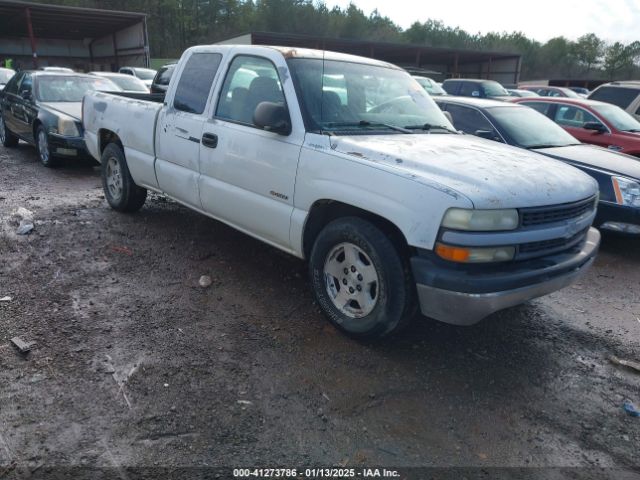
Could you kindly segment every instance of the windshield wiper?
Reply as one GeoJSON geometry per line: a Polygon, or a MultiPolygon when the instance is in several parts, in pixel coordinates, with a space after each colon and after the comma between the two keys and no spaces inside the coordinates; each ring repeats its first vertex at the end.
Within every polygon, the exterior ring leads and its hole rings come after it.
{"type": "Polygon", "coordinates": [[[640,132],[640,129],[629,129],[625,130],[621,130],[625,132],[636,133],[640,132]]]}
{"type": "Polygon", "coordinates": [[[442,125],[434,125],[427,123],[420,125],[413,125],[405,126],[404,128],[408,130],[419,130],[430,131],[436,129],[440,130],[444,130],[450,133],[454,133],[457,134],[458,132],[447,127],[442,125]]]}
{"type": "Polygon", "coordinates": [[[377,123],[371,122],[364,120],[357,122],[331,122],[326,125],[330,128],[343,127],[383,127],[387,128],[404,133],[410,134],[414,133],[409,130],[405,128],[399,126],[383,123],[377,123]]]}
{"type": "Polygon", "coordinates": [[[578,144],[567,144],[563,145],[553,144],[541,144],[537,145],[533,145],[525,147],[529,149],[537,149],[552,148],[556,148],[573,145],[580,145],[578,144]]]}

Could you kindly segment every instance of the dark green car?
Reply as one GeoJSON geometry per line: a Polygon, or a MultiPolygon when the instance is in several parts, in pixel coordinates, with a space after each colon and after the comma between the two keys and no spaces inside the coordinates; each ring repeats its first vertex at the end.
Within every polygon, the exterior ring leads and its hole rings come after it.
{"type": "Polygon", "coordinates": [[[0,94],[0,142],[6,147],[14,147],[22,140],[36,147],[41,163],[48,167],[53,167],[59,157],[91,158],[85,147],[81,118],[82,99],[85,93],[92,90],[111,91],[122,91],[117,85],[105,78],[73,73],[56,73],[44,71],[23,71],[14,75],[0,94]]]}

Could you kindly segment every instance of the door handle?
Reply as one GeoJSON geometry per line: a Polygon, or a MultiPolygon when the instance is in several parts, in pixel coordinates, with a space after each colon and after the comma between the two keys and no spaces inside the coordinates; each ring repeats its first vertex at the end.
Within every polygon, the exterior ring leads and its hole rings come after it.
{"type": "Polygon", "coordinates": [[[216,134],[210,133],[204,133],[201,140],[202,145],[207,147],[210,148],[216,148],[218,144],[218,137],[216,134]]]}

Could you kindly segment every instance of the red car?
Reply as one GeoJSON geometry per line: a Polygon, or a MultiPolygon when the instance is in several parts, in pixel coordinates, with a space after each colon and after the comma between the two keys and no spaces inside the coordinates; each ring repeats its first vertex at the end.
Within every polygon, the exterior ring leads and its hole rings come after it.
{"type": "Polygon", "coordinates": [[[585,99],[539,97],[541,98],[515,98],[510,101],[520,103],[535,109],[553,120],[581,142],[601,146],[616,151],[635,156],[640,158],[640,122],[619,107],[611,104],[585,99]]]}

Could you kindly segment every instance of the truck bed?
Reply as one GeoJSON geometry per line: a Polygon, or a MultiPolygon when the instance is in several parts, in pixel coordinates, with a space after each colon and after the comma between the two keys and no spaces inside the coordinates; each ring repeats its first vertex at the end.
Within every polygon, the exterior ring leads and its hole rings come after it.
{"type": "Polygon", "coordinates": [[[82,113],[85,132],[85,142],[88,150],[94,158],[100,161],[102,152],[101,136],[106,132],[113,132],[118,136],[124,146],[126,155],[130,162],[131,173],[134,179],[146,179],[142,183],[152,188],[156,186],[154,169],[155,151],[155,136],[156,122],[164,101],[164,94],[155,94],[112,92],[99,92],[93,91],[84,96],[82,113]]]}

